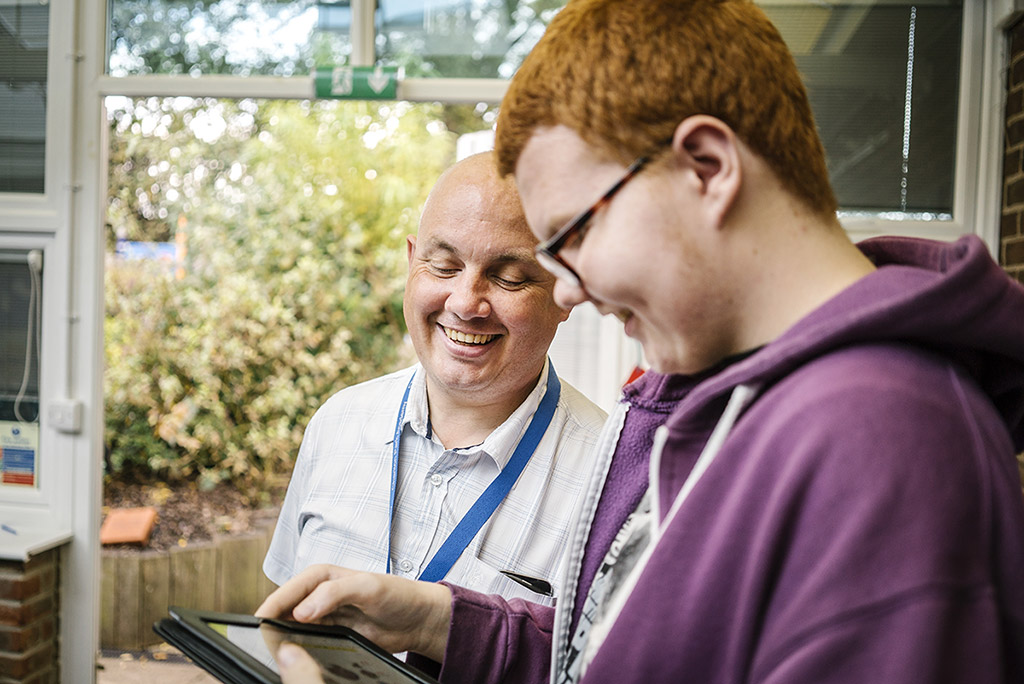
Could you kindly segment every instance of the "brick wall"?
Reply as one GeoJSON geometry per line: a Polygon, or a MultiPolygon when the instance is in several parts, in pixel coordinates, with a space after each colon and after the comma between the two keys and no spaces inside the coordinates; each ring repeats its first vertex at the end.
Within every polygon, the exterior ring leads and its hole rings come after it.
{"type": "Polygon", "coordinates": [[[1024,21],[1019,21],[1009,29],[1010,48],[1007,69],[1007,90],[1005,114],[1005,131],[1000,256],[1000,264],[1018,280],[1024,283],[1024,163],[1024,74],[1024,21]]]}
{"type": "Polygon", "coordinates": [[[58,584],[59,551],[55,549],[34,556],[27,562],[0,560],[0,684],[55,684],[59,681],[57,616],[59,607],[58,584]]]}
{"type": "MultiPolygon", "coordinates": [[[[999,260],[1004,269],[1019,281],[1024,283],[1024,158],[1024,76],[1024,20],[1019,19],[1008,31],[1009,45],[1009,61],[1007,68],[1002,206],[999,260]]],[[[1018,454],[1018,464],[1022,483],[1024,487],[1024,454],[1018,454]]]]}

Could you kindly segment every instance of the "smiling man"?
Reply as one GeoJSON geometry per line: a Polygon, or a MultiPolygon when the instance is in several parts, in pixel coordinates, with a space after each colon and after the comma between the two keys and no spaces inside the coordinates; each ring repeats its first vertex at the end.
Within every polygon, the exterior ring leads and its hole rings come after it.
{"type": "Polygon", "coordinates": [[[424,206],[418,235],[408,237],[409,271],[404,300],[406,321],[419,365],[342,390],[322,405],[308,425],[263,571],[278,585],[310,565],[325,563],[428,580],[444,579],[461,586],[551,605],[560,592],[557,581],[569,535],[590,471],[590,456],[606,414],[557,376],[546,355],[558,325],[569,315],[552,300],[554,279],[535,259],[536,240],[529,231],[514,184],[497,176],[491,152],[466,158],[442,174],[424,206]]]}

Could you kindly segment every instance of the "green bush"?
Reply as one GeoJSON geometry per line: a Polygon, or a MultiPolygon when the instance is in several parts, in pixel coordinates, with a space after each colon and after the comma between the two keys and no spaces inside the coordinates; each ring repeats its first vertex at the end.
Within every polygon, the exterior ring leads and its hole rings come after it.
{"type": "Polygon", "coordinates": [[[193,477],[210,487],[223,480],[257,485],[290,471],[306,424],[320,403],[342,387],[385,373],[413,360],[403,341],[401,298],[406,268],[405,235],[414,232],[420,204],[453,153],[454,137],[436,125],[436,112],[424,107],[323,103],[270,103],[259,108],[246,135],[232,142],[230,164],[197,146],[184,127],[171,126],[165,139],[137,139],[125,143],[112,176],[130,184],[139,168],[148,169],[144,192],[112,186],[111,231],[136,236],[144,224],[127,198],[143,196],[151,218],[160,202],[187,238],[188,258],[181,277],[160,263],[108,257],[106,274],[106,460],[109,475],[171,481],[193,477]],[[175,206],[161,190],[177,187],[175,206]],[[178,159],[174,164],[157,165],[156,159],[178,159]]]}

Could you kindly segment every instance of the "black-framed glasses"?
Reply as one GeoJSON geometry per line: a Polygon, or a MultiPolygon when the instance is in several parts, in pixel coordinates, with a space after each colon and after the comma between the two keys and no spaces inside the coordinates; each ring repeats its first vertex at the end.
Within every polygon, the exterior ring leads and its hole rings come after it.
{"type": "Polygon", "coordinates": [[[627,169],[623,176],[604,193],[594,204],[571,219],[550,238],[538,245],[535,249],[537,260],[545,269],[574,287],[582,288],[582,280],[575,271],[558,253],[569,241],[578,235],[582,240],[582,232],[596,212],[606,205],[650,160],[650,156],[640,156],[627,169]]]}

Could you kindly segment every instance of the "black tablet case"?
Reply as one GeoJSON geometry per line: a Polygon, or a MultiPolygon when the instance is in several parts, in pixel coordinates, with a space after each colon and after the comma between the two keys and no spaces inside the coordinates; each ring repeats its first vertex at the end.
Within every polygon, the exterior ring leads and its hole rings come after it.
{"type": "MultiPolygon", "coordinates": [[[[237,623],[254,621],[253,616],[190,610],[173,606],[168,609],[171,617],[162,619],[154,623],[153,628],[155,633],[180,650],[196,664],[226,684],[281,684],[280,678],[272,672],[253,667],[248,663],[223,649],[197,632],[180,619],[188,614],[215,622],[237,623]]],[[[319,630],[314,625],[293,625],[305,632],[331,636],[343,631],[349,639],[364,646],[388,659],[392,657],[358,634],[342,628],[330,627],[319,630]]],[[[400,661],[395,662],[409,677],[409,683],[438,684],[434,679],[400,661]]],[[[276,625],[289,626],[286,621],[271,621],[276,625]]]]}

